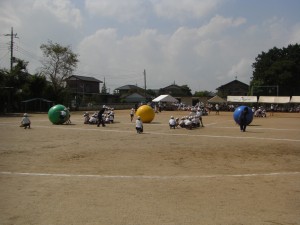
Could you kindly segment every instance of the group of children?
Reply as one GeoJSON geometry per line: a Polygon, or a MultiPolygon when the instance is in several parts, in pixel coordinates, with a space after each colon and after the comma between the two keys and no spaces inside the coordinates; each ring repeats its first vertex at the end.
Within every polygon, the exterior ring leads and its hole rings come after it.
{"type": "Polygon", "coordinates": [[[197,109],[192,109],[189,115],[187,116],[183,116],[181,119],[177,118],[175,119],[172,115],[169,121],[169,125],[170,129],[181,128],[191,129],[199,127],[204,127],[203,121],[202,118],[203,112],[200,107],[197,109]]]}
{"type": "MultiPolygon", "coordinates": [[[[100,110],[99,113],[96,112],[91,116],[90,117],[88,112],[85,112],[84,114],[84,124],[98,124],[99,127],[99,116],[100,110]]],[[[104,113],[102,114],[102,118],[105,124],[106,123],[113,123],[114,121],[114,109],[112,108],[107,108],[106,106],[104,113]]],[[[139,115],[136,120],[136,130],[139,134],[143,132],[143,123],[139,115]]],[[[130,112],[130,119],[132,123],[135,114],[135,110],[133,107],[130,112]]]]}
{"type": "MultiPolygon", "coordinates": [[[[198,109],[192,109],[189,115],[187,116],[183,116],[181,119],[177,118],[175,119],[172,115],[169,121],[170,130],[171,129],[173,129],[181,127],[181,128],[192,129],[198,127],[204,127],[202,119],[202,111],[199,107],[198,109]]],[[[114,123],[114,121],[115,113],[113,108],[108,108],[106,107],[104,112],[102,115],[102,119],[106,124],[110,123],[114,123]]],[[[98,114],[100,113],[95,112],[90,116],[89,112],[85,112],[83,116],[84,118],[84,124],[99,124],[99,119],[98,114]]],[[[21,123],[20,127],[24,127],[24,129],[30,128],[31,121],[30,120],[27,113],[24,113],[21,123]]],[[[136,129],[137,133],[142,133],[143,131],[143,123],[139,115],[136,120],[136,129]]],[[[135,114],[135,110],[132,108],[130,112],[130,119],[132,123],[135,114]]]]}
{"type": "Polygon", "coordinates": [[[267,117],[267,115],[266,110],[262,107],[258,107],[257,109],[254,107],[252,107],[252,112],[253,112],[255,117],[267,117]]]}
{"type": "MultiPolygon", "coordinates": [[[[104,123],[105,124],[114,123],[114,121],[115,113],[113,108],[110,108],[106,107],[104,113],[102,115],[102,119],[104,123]]],[[[84,124],[98,124],[99,122],[98,112],[95,112],[90,116],[89,112],[85,112],[83,116],[84,118],[84,124]]]]}

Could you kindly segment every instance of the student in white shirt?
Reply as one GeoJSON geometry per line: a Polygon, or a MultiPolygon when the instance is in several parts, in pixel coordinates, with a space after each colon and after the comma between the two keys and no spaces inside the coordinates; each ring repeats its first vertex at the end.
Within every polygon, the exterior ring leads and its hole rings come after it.
{"type": "Polygon", "coordinates": [[[108,116],[109,117],[109,121],[110,123],[114,123],[114,114],[112,110],[108,116]]]}
{"type": "Polygon", "coordinates": [[[83,116],[84,118],[84,124],[89,124],[90,117],[88,112],[85,112],[83,116]]]}
{"type": "Polygon", "coordinates": [[[29,118],[28,119],[28,114],[26,113],[24,113],[21,123],[21,126],[19,127],[24,127],[24,129],[27,129],[27,127],[30,129],[31,122],[29,118]]]}
{"type": "Polygon", "coordinates": [[[138,116],[136,122],[136,130],[138,134],[139,132],[139,134],[143,132],[143,124],[140,118],[140,116],[138,116]]]}
{"type": "Polygon", "coordinates": [[[171,128],[175,129],[176,127],[176,121],[172,115],[169,121],[170,130],[171,128]]]}
{"type": "Polygon", "coordinates": [[[130,112],[130,116],[131,122],[132,122],[134,115],[135,111],[133,107],[130,112]]]}
{"type": "Polygon", "coordinates": [[[186,130],[187,129],[192,129],[192,123],[191,119],[193,118],[188,117],[190,118],[186,118],[184,121],[186,130]]]}

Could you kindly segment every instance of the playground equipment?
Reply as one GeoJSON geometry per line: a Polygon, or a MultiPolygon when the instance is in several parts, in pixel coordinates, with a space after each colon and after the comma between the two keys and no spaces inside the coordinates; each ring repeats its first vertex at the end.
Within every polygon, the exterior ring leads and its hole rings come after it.
{"type": "Polygon", "coordinates": [[[144,106],[141,106],[137,109],[136,114],[138,116],[140,116],[142,122],[145,123],[152,123],[150,122],[154,119],[155,115],[154,111],[151,106],[146,105],[142,105],[144,106]]]}
{"type": "Polygon", "coordinates": [[[248,113],[246,119],[247,125],[248,125],[252,122],[253,118],[253,113],[251,108],[247,106],[238,106],[240,107],[236,108],[233,114],[233,117],[236,123],[239,124],[240,124],[239,119],[241,114],[245,107],[248,107],[248,113]]]}
{"type": "Polygon", "coordinates": [[[50,121],[54,124],[59,125],[57,124],[62,124],[68,121],[70,116],[70,112],[69,111],[65,106],[59,104],[50,108],[48,112],[48,117],[50,121]]]}

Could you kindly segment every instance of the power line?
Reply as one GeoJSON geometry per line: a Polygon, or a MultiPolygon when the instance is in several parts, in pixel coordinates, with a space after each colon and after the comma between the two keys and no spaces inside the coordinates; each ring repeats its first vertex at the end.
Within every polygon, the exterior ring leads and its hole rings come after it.
{"type": "MultiPolygon", "coordinates": [[[[34,60],[38,62],[40,62],[41,58],[34,53],[30,51],[27,50],[20,45],[21,44],[20,40],[19,42],[14,42],[14,38],[20,38],[16,36],[18,34],[13,32],[13,28],[11,28],[11,33],[9,34],[4,34],[4,36],[9,36],[11,37],[10,44],[8,43],[6,43],[1,40],[0,45],[0,50],[9,50],[11,54],[10,59],[10,65],[12,71],[13,63],[16,62],[15,52],[16,52],[24,56],[26,57],[24,58],[29,58],[30,60],[34,60]]],[[[6,55],[7,57],[7,53],[5,53],[5,55],[0,58],[3,59],[6,55]]]]}
{"type": "Polygon", "coordinates": [[[15,47],[14,46],[14,50],[19,53],[28,57],[39,62],[40,62],[40,58],[38,56],[31,52],[26,50],[19,46],[15,47]]]}
{"type": "MultiPolygon", "coordinates": [[[[17,46],[15,49],[15,50],[20,52],[20,53],[29,57],[36,60],[40,60],[42,58],[35,53],[30,50],[27,49],[29,48],[25,47],[29,45],[25,43],[24,44],[23,40],[19,39],[18,42],[15,43],[15,46],[17,46]]],[[[31,49],[30,46],[29,49],[31,49]]]]}
{"type": "Polygon", "coordinates": [[[5,57],[8,55],[9,51],[7,51],[1,58],[0,56],[0,61],[5,57]]]}

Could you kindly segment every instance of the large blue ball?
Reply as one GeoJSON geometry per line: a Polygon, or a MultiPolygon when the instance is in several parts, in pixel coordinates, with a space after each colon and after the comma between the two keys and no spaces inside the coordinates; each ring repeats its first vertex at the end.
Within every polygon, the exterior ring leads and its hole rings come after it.
{"type": "Polygon", "coordinates": [[[247,120],[247,125],[248,125],[252,122],[253,118],[253,113],[251,108],[247,106],[240,106],[237,108],[236,109],[233,114],[233,117],[236,123],[239,124],[240,124],[239,119],[241,114],[245,107],[249,108],[248,109],[248,113],[246,118],[247,120]]]}

